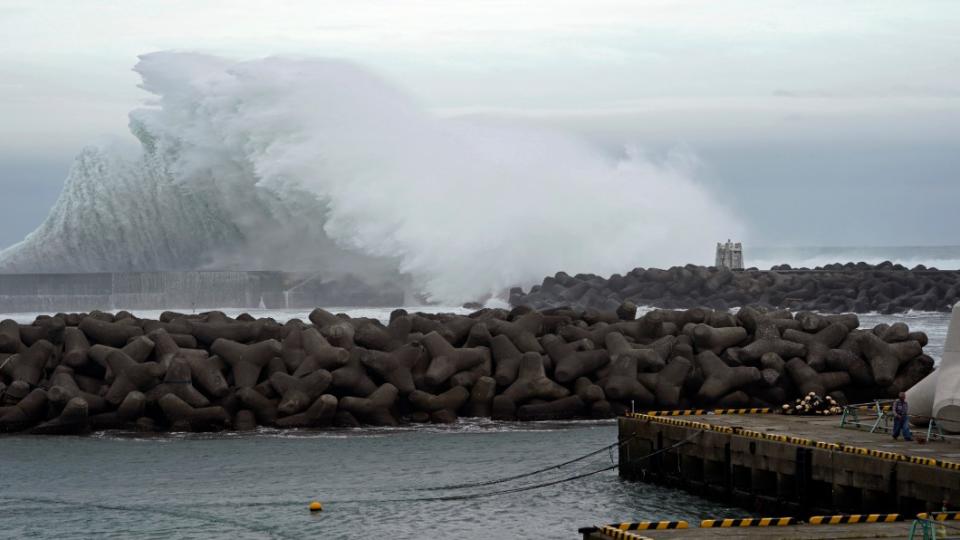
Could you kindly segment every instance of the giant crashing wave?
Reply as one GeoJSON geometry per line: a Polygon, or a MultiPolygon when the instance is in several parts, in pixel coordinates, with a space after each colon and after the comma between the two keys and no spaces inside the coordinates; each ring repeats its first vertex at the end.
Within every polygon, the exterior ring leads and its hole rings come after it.
{"type": "Polygon", "coordinates": [[[337,60],[272,58],[240,62],[197,53],[161,52],[142,55],[135,69],[155,99],[130,114],[130,127],[141,148],[133,159],[109,148],[86,148],[75,160],[59,198],[44,223],[21,242],[0,253],[0,272],[72,272],[220,269],[272,269],[384,276],[400,273],[431,301],[459,302],[500,294],[510,286],[527,286],[556,271],[610,273],[645,264],[682,262],[710,253],[715,238],[740,235],[738,222],[690,178],[687,168],[672,161],[657,164],[635,153],[616,159],[575,138],[561,134],[434,117],[405,94],[357,65],[337,60]]]}

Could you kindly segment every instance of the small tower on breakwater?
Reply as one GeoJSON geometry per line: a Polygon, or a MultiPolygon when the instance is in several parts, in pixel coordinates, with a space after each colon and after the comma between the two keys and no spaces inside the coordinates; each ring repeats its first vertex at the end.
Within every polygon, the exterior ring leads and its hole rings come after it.
{"type": "Polygon", "coordinates": [[[742,247],[740,242],[733,243],[729,238],[726,243],[717,243],[716,254],[716,262],[715,266],[718,268],[724,268],[732,270],[744,270],[742,247]]]}

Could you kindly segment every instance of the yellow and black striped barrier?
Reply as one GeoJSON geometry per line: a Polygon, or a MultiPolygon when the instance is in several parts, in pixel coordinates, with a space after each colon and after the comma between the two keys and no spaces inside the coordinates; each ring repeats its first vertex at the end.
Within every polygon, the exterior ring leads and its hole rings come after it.
{"type": "Polygon", "coordinates": [[[700,524],[700,528],[721,528],[744,527],[769,527],[794,525],[799,523],[796,518],[790,517],[767,517],[765,518],[746,518],[710,519],[702,520],[700,524]]]}
{"type": "Polygon", "coordinates": [[[680,529],[687,529],[690,524],[686,521],[681,520],[679,521],[653,521],[627,522],[608,525],[608,527],[613,527],[623,531],[636,530],[657,530],[680,529]]]}
{"type": "Polygon", "coordinates": [[[960,512],[931,512],[929,513],[926,512],[917,514],[917,519],[939,521],[953,521],[960,520],[960,512]]]}
{"type": "Polygon", "coordinates": [[[808,523],[815,525],[855,524],[856,523],[877,523],[902,521],[900,514],[853,514],[851,515],[813,516],[809,518],[808,523]]]}
{"type": "Polygon", "coordinates": [[[643,536],[629,531],[623,530],[608,526],[605,526],[600,528],[601,533],[615,540],[653,540],[648,537],[643,536]]]}
{"type": "Polygon", "coordinates": [[[729,409],[713,409],[711,413],[717,415],[754,414],[770,414],[778,412],[776,409],[770,408],[731,408],[729,409]]]}
{"type": "Polygon", "coordinates": [[[689,409],[667,410],[652,410],[641,412],[627,413],[628,416],[644,415],[661,417],[666,416],[682,416],[705,415],[734,415],[757,414],[774,414],[779,413],[779,409],[769,408],[725,408],[721,409],[689,409]]]}
{"type": "Polygon", "coordinates": [[[684,410],[673,410],[651,411],[647,411],[643,413],[652,416],[679,416],[702,415],[708,414],[709,411],[705,409],[686,409],[684,410]]]}

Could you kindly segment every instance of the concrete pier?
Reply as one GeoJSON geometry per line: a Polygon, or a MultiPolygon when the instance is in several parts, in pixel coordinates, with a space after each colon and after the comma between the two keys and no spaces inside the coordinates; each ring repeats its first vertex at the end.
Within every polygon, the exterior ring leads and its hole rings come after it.
{"type": "Polygon", "coordinates": [[[803,417],[774,414],[753,415],[705,415],[674,417],[635,415],[619,419],[619,438],[627,441],[620,449],[620,476],[625,479],[647,481],[674,486],[709,497],[717,497],[753,510],[746,515],[807,517],[814,514],[869,513],[897,513],[910,517],[919,512],[941,510],[945,500],[950,507],[960,504],[960,443],[943,441],[922,443],[892,440],[889,435],[839,427],[839,417],[803,417]],[[686,440],[691,442],[646,460],[636,459],[686,440]]]}
{"type": "Polygon", "coordinates": [[[579,531],[585,540],[702,538],[799,539],[836,538],[906,538],[919,517],[930,527],[937,528],[937,538],[960,538],[960,512],[923,514],[960,506],[960,445],[955,441],[928,441],[923,444],[892,440],[889,434],[840,427],[840,416],[792,416],[777,414],[716,414],[705,411],[688,411],[697,414],[683,415],[633,413],[619,419],[619,473],[623,479],[664,484],[745,508],[738,518],[680,522],[635,522],[584,527],[579,531]]]}

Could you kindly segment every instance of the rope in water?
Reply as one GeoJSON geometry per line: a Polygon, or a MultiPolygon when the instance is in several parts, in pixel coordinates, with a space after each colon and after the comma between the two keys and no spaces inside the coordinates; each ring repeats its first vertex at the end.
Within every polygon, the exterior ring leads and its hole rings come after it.
{"type": "MultiPolygon", "coordinates": [[[[349,503],[382,503],[405,502],[433,502],[478,499],[535,490],[577,480],[598,474],[617,468],[621,463],[583,473],[551,481],[512,488],[479,493],[431,497],[395,499],[375,499],[332,501],[331,502],[344,504],[349,503]]],[[[693,438],[702,434],[703,430],[695,432],[685,439],[674,444],[629,461],[627,465],[646,460],[689,443],[693,438]]]]}
{"type": "Polygon", "coordinates": [[[631,440],[636,437],[636,434],[616,443],[611,444],[599,449],[584,455],[564,462],[528,472],[487,481],[476,482],[417,488],[416,491],[425,491],[459,489],[487,486],[511,481],[536,475],[573,464],[616,447],[621,447],[631,440]]]}

